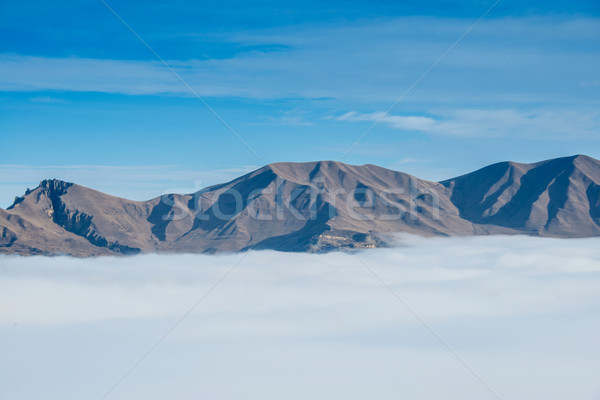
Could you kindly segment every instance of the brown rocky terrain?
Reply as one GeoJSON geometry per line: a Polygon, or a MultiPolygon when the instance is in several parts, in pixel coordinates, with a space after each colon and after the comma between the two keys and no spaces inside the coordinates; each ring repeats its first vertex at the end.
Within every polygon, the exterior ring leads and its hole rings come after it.
{"type": "Polygon", "coordinates": [[[384,246],[391,242],[393,233],[402,232],[429,236],[438,235],[524,234],[569,238],[600,236],[600,161],[584,156],[573,156],[529,164],[507,162],[491,165],[466,175],[438,183],[422,180],[407,174],[372,165],[354,166],[332,161],[271,164],[227,183],[206,188],[192,194],[171,194],[144,201],[133,201],[108,195],[76,184],[55,180],[43,180],[37,188],[28,191],[6,210],[0,209],[0,253],[19,254],[66,254],[81,256],[159,252],[206,252],[239,251],[251,248],[315,252],[336,249],[355,249],[384,246]]]}

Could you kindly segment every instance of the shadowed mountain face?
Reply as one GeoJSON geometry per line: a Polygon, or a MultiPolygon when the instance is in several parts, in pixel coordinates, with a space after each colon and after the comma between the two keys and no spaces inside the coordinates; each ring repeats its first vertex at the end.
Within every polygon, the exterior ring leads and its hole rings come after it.
{"type": "Polygon", "coordinates": [[[392,233],[401,232],[425,235],[524,234],[563,237],[600,236],[600,161],[584,156],[577,156],[546,161],[534,164],[498,163],[460,177],[438,183],[421,180],[412,176],[372,165],[353,166],[336,162],[284,163],[271,164],[225,184],[210,187],[191,194],[170,194],[147,201],[132,201],[104,194],[75,184],[54,180],[43,180],[38,187],[28,191],[6,210],[0,209],[0,252],[22,254],[69,254],[79,256],[160,252],[215,252],[253,249],[273,249],[285,251],[325,251],[335,249],[355,249],[382,246],[390,242],[392,233]]]}
{"type": "Polygon", "coordinates": [[[579,237],[600,236],[599,202],[600,184],[600,161],[586,156],[575,156],[550,160],[532,164],[521,164],[510,162],[498,163],[466,175],[442,182],[451,192],[451,200],[458,208],[462,217],[485,228],[490,225],[512,229],[522,233],[547,236],[568,237],[579,237]]]}

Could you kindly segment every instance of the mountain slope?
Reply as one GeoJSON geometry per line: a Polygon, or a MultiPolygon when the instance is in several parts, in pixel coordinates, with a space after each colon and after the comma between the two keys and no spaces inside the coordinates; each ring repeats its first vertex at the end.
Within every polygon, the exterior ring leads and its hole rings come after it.
{"type": "Polygon", "coordinates": [[[209,187],[192,194],[170,194],[146,201],[132,201],[112,196],[78,185],[57,180],[45,180],[21,197],[7,210],[0,209],[0,252],[22,254],[70,254],[78,256],[159,252],[206,252],[237,251],[253,248],[289,251],[321,251],[346,248],[355,249],[386,245],[394,232],[404,232],[423,235],[462,235],[506,233],[566,237],[600,236],[600,161],[584,156],[575,156],[528,164],[505,162],[492,165],[466,175],[438,183],[422,180],[407,174],[372,165],[354,166],[332,161],[271,164],[224,184],[209,187]]]}
{"type": "MultiPolygon", "coordinates": [[[[144,219],[149,202],[135,202],[108,195],[75,184],[54,180],[43,180],[37,188],[28,192],[4,212],[11,218],[19,217],[33,225],[24,231],[33,236],[35,226],[41,230],[35,235],[62,233],[78,239],[73,245],[79,247],[85,252],[90,244],[93,248],[114,253],[133,254],[153,249],[149,225],[144,219]]],[[[54,252],[52,248],[42,248],[42,252],[54,252]]],[[[55,249],[61,249],[60,244],[55,249]]]]}
{"type": "Polygon", "coordinates": [[[234,250],[251,247],[301,251],[319,250],[323,247],[352,247],[373,246],[379,239],[371,233],[387,233],[400,231],[427,234],[473,233],[472,225],[458,217],[458,211],[445,194],[440,200],[440,213],[442,217],[437,220],[433,218],[433,205],[428,201],[427,194],[446,190],[442,185],[417,179],[409,175],[370,165],[357,167],[331,161],[306,163],[279,163],[269,165],[226,184],[195,194],[189,204],[189,220],[194,219],[191,229],[172,243],[172,248],[181,251],[193,251],[200,242],[210,250],[234,250]],[[418,212],[410,214],[411,185],[424,196],[417,202],[418,212]],[[369,200],[369,208],[363,205],[369,200]]]}
{"type": "Polygon", "coordinates": [[[533,164],[522,164],[507,162],[495,164],[463,176],[442,182],[451,192],[450,198],[460,211],[460,216],[478,225],[493,225],[512,229],[523,233],[547,236],[568,237],[584,237],[600,235],[599,203],[600,183],[600,162],[592,158],[580,155],[545,161],[533,164]]]}

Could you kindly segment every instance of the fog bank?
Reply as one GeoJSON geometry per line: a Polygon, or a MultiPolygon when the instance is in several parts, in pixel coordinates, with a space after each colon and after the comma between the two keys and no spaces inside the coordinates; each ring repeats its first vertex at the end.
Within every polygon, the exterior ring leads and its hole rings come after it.
{"type": "Polygon", "coordinates": [[[526,237],[419,238],[401,237],[399,247],[357,253],[297,254],[265,251],[228,255],[144,255],[136,257],[80,259],[64,257],[0,257],[0,330],[3,352],[0,362],[0,397],[8,399],[99,399],[196,303],[193,309],[106,398],[111,399],[367,399],[417,398],[422,399],[494,399],[494,395],[439,341],[440,337],[501,399],[599,399],[600,383],[596,374],[600,368],[600,239],[549,239],[526,237]],[[228,274],[201,302],[197,302],[230,270],[228,274]]]}

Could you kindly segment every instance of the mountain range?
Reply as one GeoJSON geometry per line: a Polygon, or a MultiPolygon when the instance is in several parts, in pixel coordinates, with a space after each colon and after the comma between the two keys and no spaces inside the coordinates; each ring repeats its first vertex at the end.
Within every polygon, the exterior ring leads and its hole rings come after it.
{"type": "Polygon", "coordinates": [[[13,205],[0,211],[0,253],[31,255],[36,254],[48,255],[65,254],[76,256],[121,255],[156,252],[167,253],[208,253],[241,251],[251,249],[270,249],[284,251],[320,252],[338,249],[357,249],[385,246],[394,242],[394,234],[400,232],[429,236],[439,235],[450,236],[518,234],[567,238],[600,236],[600,161],[587,156],[578,155],[528,164],[509,162],[497,163],[468,174],[440,182],[429,181],[374,165],[355,166],[333,161],[270,164],[224,184],[215,185],[190,194],[168,194],[146,201],[133,201],[109,195],[76,184],[54,179],[44,180],[35,188],[16,198],[13,205]]]}

